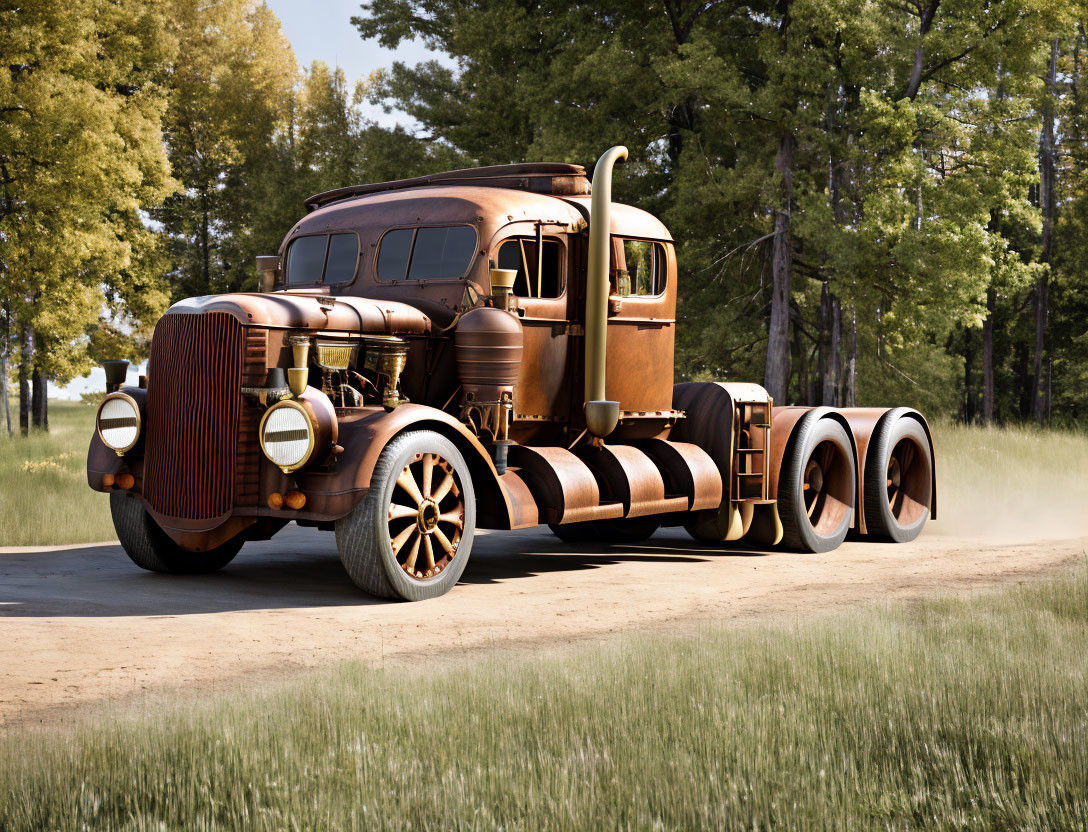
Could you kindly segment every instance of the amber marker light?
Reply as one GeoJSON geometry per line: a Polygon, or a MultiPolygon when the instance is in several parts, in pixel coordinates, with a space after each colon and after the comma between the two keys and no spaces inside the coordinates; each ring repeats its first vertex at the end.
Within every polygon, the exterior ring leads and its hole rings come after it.
{"type": "Polygon", "coordinates": [[[118,475],[117,474],[115,481],[118,487],[125,490],[131,489],[135,483],[134,475],[127,473],[123,473],[118,475]]]}
{"type": "Polygon", "coordinates": [[[279,510],[282,508],[284,501],[283,495],[278,492],[273,492],[269,497],[267,503],[269,507],[274,510],[279,510]]]}
{"type": "Polygon", "coordinates": [[[293,510],[300,510],[305,506],[306,498],[304,494],[298,491],[294,490],[288,492],[284,497],[284,504],[289,508],[293,510]]]}
{"type": "Polygon", "coordinates": [[[115,478],[114,474],[104,474],[101,483],[104,488],[108,488],[112,487],[115,483],[115,478]]]}

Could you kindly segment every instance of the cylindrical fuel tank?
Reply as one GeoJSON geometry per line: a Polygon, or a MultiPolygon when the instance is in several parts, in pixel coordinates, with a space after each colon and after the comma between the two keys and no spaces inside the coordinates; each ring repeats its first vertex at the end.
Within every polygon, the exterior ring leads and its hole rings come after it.
{"type": "Polygon", "coordinates": [[[520,373],[523,349],[522,325],[515,315],[494,307],[479,307],[463,314],[457,325],[454,338],[458,373],[466,394],[471,393],[475,401],[497,401],[502,398],[501,392],[511,392],[520,373]]]}

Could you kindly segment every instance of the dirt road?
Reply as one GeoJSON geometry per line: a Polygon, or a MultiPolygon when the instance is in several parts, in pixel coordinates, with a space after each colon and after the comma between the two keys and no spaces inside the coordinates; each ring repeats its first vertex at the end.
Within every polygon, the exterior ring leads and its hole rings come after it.
{"type": "Polygon", "coordinates": [[[900,546],[854,542],[823,556],[707,548],[694,543],[681,531],[667,531],[640,545],[574,548],[561,543],[546,530],[479,535],[462,583],[444,598],[417,604],[380,602],[357,591],[340,568],[332,535],[291,526],[270,542],[249,544],[222,573],[199,577],[161,576],[136,569],[117,545],[63,548],[48,551],[0,553],[0,725],[64,719],[77,705],[177,687],[220,688],[350,657],[376,663],[413,661],[490,646],[525,646],[583,639],[675,621],[798,614],[868,601],[971,589],[1057,572],[1084,558],[1088,537],[1010,543],[1007,539],[966,539],[927,532],[916,543],[900,546]]]}

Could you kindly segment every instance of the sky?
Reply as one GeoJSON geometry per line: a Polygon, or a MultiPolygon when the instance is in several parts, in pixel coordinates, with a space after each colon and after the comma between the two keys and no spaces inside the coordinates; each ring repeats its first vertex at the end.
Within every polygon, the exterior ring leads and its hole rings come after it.
{"type": "MultiPolygon", "coordinates": [[[[374,41],[363,41],[349,19],[360,12],[360,0],[265,0],[276,14],[301,66],[306,66],[316,60],[342,68],[350,85],[377,69],[388,66],[397,60],[411,64],[426,60],[437,59],[450,62],[446,56],[429,51],[418,41],[402,43],[397,50],[384,49],[374,41]]],[[[50,384],[50,397],[78,400],[82,392],[103,391],[105,387],[104,370],[96,367],[89,377],[78,378],[64,388],[50,384]]],[[[407,126],[412,120],[402,113],[385,114],[381,107],[364,105],[363,111],[366,116],[384,126],[392,126],[398,121],[407,126]]],[[[128,384],[137,383],[138,370],[130,368],[128,384]]]]}
{"type": "MultiPolygon", "coordinates": [[[[377,69],[389,66],[397,60],[410,64],[433,59],[449,61],[445,56],[429,51],[418,41],[402,43],[396,50],[383,49],[376,41],[364,41],[350,21],[351,17],[360,13],[360,0],[265,0],[280,19],[284,32],[291,44],[300,65],[307,66],[316,59],[343,69],[350,85],[377,69]]],[[[385,126],[392,126],[398,120],[398,113],[386,115],[381,108],[367,105],[363,109],[366,116],[385,126]]],[[[410,121],[401,113],[399,119],[403,125],[410,121]]]]}

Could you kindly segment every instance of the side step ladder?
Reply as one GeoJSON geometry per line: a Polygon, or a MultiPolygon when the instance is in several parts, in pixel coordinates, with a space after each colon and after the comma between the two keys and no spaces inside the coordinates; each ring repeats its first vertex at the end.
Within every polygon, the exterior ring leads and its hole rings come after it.
{"type": "Polygon", "coordinates": [[[776,501],[769,493],[770,435],[773,404],[768,401],[752,401],[734,400],[734,452],[731,469],[730,498],[735,501],[757,504],[768,504],[776,501]]]}

